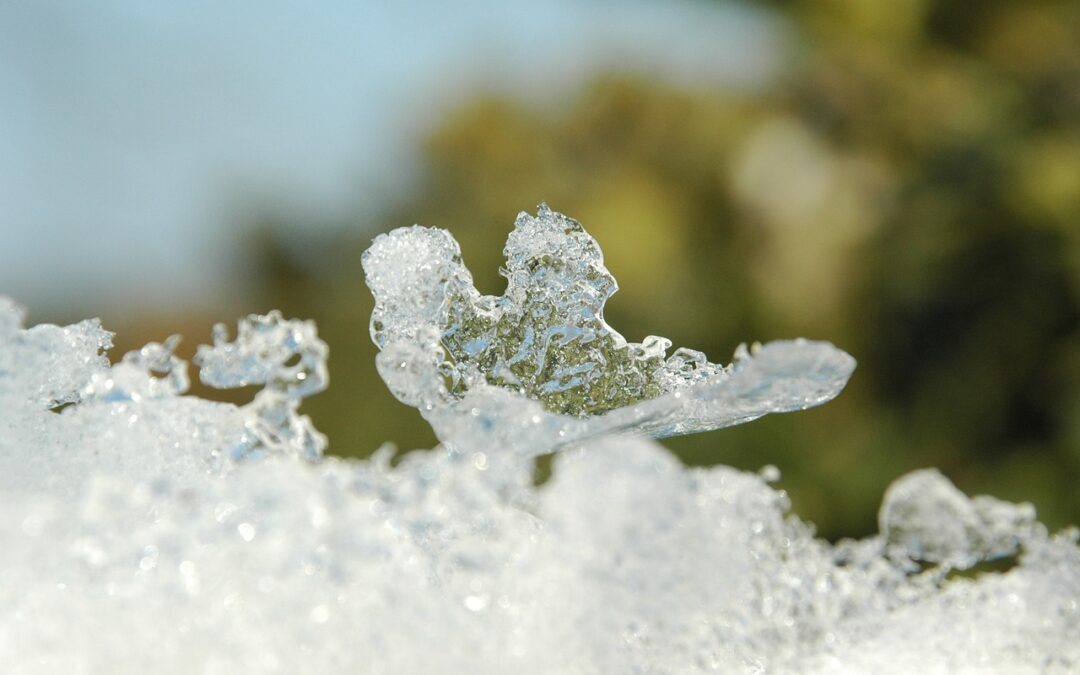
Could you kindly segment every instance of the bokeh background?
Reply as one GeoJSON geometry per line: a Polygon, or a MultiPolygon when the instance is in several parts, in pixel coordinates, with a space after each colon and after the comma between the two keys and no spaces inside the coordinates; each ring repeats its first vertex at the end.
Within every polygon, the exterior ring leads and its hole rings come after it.
{"type": "Polygon", "coordinates": [[[436,442],[417,414],[391,398],[375,373],[367,323],[372,304],[359,267],[359,254],[379,231],[416,222],[451,229],[482,291],[499,294],[501,249],[516,213],[544,201],[583,222],[599,241],[622,290],[608,304],[607,319],[632,341],[656,333],[726,362],[739,342],[799,336],[830,340],[856,356],[860,365],[846,393],[821,409],[764,419],[741,428],[664,441],[689,464],[778,465],[797,512],[830,538],[872,533],[882,490],[905,470],[937,465],[964,490],[1033,502],[1052,527],[1080,522],[1080,7],[1073,0],[814,0],[725,2],[700,0],[491,3],[108,2],[17,1],[0,4],[0,290],[29,305],[33,321],[65,322],[96,315],[119,334],[113,356],[176,332],[187,336],[180,355],[190,356],[215,322],[276,307],[293,316],[314,318],[331,347],[331,388],[305,406],[338,455],[364,456],[389,439],[404,451],[436,442]]]}

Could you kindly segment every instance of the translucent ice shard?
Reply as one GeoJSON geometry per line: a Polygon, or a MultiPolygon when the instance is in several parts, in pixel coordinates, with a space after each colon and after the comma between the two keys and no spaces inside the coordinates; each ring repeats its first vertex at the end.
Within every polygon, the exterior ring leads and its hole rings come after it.
{"type": "Polygon", "coordinates": [[[1031,504],[1013,504],[987,496],[967,497],[936,469],[926,469],[911,473],[895,481],[887,490],[879,514],[880,531],[892,555],[920,562],[939,563],[948,568],[967,568],[979,562],[1016,554],[1022,543],[1035,533],[1035,510],[1031,504]]]}
{"type": "Polygon", "coordinates": [[[245,437],[230,451],[234,458],[240,458],[260,449],[291,454],[310,459],[319,458],[326,446],[326,437],[316,430],[309,417],[297,414],[302,399],[324,390],[329,383],[326,362],[328,347],[317,335],[315,324],[311,321],[287,320],[277,310],[265,315],[252,315],[240,321],[236,341],[229,341],[226,328],[222,323],[214,327],[214,344],[200,346],[196,358],[203,383],[218,388],[229,388],[260,384],[265,386],[244,409],[247,414],[245,437]]]}
{"type": "Polygon", "coordinates": [[[144,398],[158,398],[183,394],[188,388],[187,363],[173,354],[181,338],[174,334],[163,343],[151,342],[140,349],[125,354],[121,361],[110,368],[103,368],[93,372],[86,386],[81,390],[81,401],[138,401],[144,398]]]}
{"type": "Polygon", "coordinates": [[[381,235],[364,254],[363,263],[376,304],[371,321],[371,336],[380,350],[378,370],[398,400],[419,407],[444,442],[477,446],[517,438],[513,446],[524,454],[539,454],[561,444],[613,430],[639,431],[658,437],[702,431],[742,423],[769,413],[803,409],[828,401],[843,388],[855,366],[854,358],[827,343],[802,340],[773,342],[753,349],[739,348],[732,366],[710,363],[701,352],[682,348],[667,356],[671,341],[653,336],[632,344],[605,322],[602,308],[617,288],[596,241],[577,222],[542,205],[537,216],[521,213],[505,247],[507,289],[503,297],[483,296],[475,288],[455,240],[443,230],[412,226],[381,235]]]}

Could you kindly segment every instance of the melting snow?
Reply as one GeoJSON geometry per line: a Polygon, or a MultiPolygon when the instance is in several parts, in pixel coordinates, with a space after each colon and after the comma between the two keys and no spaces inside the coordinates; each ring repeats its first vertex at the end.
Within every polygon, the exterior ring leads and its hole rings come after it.
{"type": "Polygon", "coordinates": [[[326,349],[312,324],[272,314],[243,319],[232,342],[222,326],[197,356],[202,381],[217,387],[264,385],[252,402],[241,407],[187,396],[187,364],[173,355],[176,339],[152,344],[109,365],[110,334],[96,322],[26,328],[20,307],[0,299],[0,645],[4,673],[772,673],[1065,673],[1080,670],[1080,550],[1075,529],[1050,536],[1029,506],[964,495],[936,470],[901,477],[885,494],[878,537],[829,545],[790,512],[786,496],[769,485],[776,471],[753,474],[722,467],[689,470],[648,437],[712,429],[825,402],[841,391],[855,363],[830,344],[796,340],[739,350],[732,366],[722,366],[658,337],[630,344],[603,321],[603,303],[617,289],[594,240],[574,221],[541,206],[538,216],[521,215],[507,245],[507,294],[499,299],[478,294],[448,233],[413,226],[379,237],[363,259],[377,306],[371,322],[380,371],[395,397],[420,409],[443,443],[391,467],[389,448],[362,462],[321,457],[326,441],[298,411],[303,398],[326,387],[326,349]],[[533,456],[558,450],[552,479],[540,488],[530,482],[533,456]],[[1007,571],[968,577],[949,573],[1009,555],[1018,561],[1007,571]]]}

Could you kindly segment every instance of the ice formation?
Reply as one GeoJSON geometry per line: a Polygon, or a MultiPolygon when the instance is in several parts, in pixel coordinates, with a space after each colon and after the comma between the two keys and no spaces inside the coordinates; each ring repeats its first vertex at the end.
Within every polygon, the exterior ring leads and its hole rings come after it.
{"type": "Polygon", "coordinates": [[[361,462],[320,456],[325,440],[298,411],[302,400],[326,386],[325,349],[313,325],[272,314],[243,319],[233,342],[218,327],[213,345],[198,350],[201,379],[214,386],[263,385],[249,405],[237,406],[187,396],[186,364],[173,355],[175,338],[129,354],[111,366],[103,354],[112,338],[97,322],[27,328],[18,305],[0,301],[0,673],[699,673],[1067,673],[1080,671],[1080,553],[1075,529],[1051,535],[1035,519],[1033,508],[984,497],[967,498],[936,470],[902,476],[884,495],[878,536],[830,545],[794,516],[769,476],[719,467],[688,469],[648,437],[722,426],[822,402],[841,390],[854,362],[833,346],[802,341],[771,343],[720,368],[683,349],[666,358],[663,338],[630,345],[602,321],[602,303],[615,289],[592,239],[571,220],[542,209],[538,217],[522,216],[507,248],[508,294],[498,299],[477,295],[450,236],[435,230],[402,229],[377,240],[364,262],[379,305],[372,322],[383,374],[397,398],[417,406],[440,433],[441,447],[409,454],[392,467],[388,448],[361,462]],[[557,450],[552,479],[538,488],[529,480],[533,456],[557,450]],[[979,572],[978,563],[1005,558],[1008,570],[979,572]]]}
{"type": "Polygon", "coordinates": [[[639,432],[658,437],[697,432],[747,422],[768,413],[803,409],[828,401],[843,388],[856,364],[850,356],[827,343],[793,340],[738,348],[735,363],[726,367],[708,362],[702,352],[680,347],[668,358],[669,339],[650,335],[641,343],[630,343],[604,321],[603,306],[618,286],[604,264],[599,246],[579,223],[542,205],[537,216],[521,213],[505,247],[507,290],[503,297],[482,296],[474,287],[455,240],[444,230],[414,226],[379,236],[362,258],[376,305],[371,318],[371,336],[380,349],[376,366],[396,398],[419,409],[445,444],[506,453],[541,455],[563,445],[612,432],[639,432]]]}

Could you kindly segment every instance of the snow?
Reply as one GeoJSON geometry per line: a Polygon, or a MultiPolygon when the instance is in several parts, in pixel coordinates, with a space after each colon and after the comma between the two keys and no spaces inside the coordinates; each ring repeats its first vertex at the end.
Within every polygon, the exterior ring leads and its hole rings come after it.
{"type": "Polygon", "coordinates": [[[0,651],[4,673],[697,673],[1069,673],[1080,669],[1080,553],[1075,529],[1052,535],[1036,521],[1032,506],[964,495],[934,469],[902,476],[885,494],[878,536],[829,545],[793,514],[771,467],[757,475],[726,467],[686,468],[648,436],[688,433],[818,404],[838,394],[855,366],[851,357],[829,344],[791,340],[739,351],[732,366],[715,365],[658,337],[630,344],[602,320],[603,303],[616,289],[595,243],[576,222],[544,208],[535,216],[522,215],[507,247],[508,292],[502,299],[477,294],[448,233],[424,228],[400,229],[378,239],[363,260],[377,304],[372,323],[381,372],[397,398],[420,409],[439,434],[441,446],[392,462],[389,446],[363,462],[321,456],[326,441],[299,411],[303,399],[326,387],[326,350],[313,324],[272,314],[241,319],[234,341],[221,326],[197,357],[202,381],[217,387],[264,385],[249,405],[237,406],[187,396],[187,365],[173,355],[175,339],[149,345],[111,365],[103,355],[112,338],[97,322],[24,328],[24,312],[11,301],[0,301],[0,651]],[[538,488],[530,479],[535,455],[556,452],[552,479],[538,488]],[[977,573],[971,566],[1002,557],[1015,563],[1006,571],[977,573]]]}

